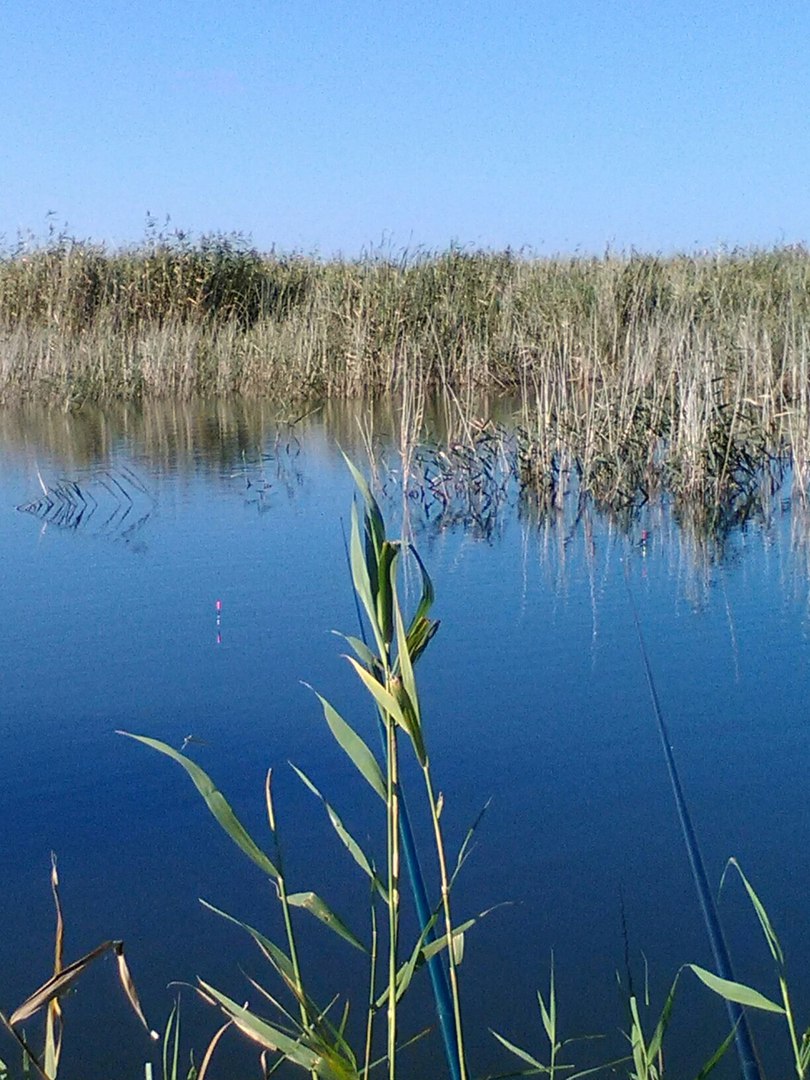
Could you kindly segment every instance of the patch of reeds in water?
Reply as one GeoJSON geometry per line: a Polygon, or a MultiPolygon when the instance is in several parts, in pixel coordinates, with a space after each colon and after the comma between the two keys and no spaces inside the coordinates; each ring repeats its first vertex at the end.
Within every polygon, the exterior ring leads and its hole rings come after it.
{"type": "MultiPolygon", "coordinates": [[[[686,564],[705,565],[722,560],[727,540],[740,528],[754,521],[764,525],[791,508],[799,537],[810,508],[795,470],[792,475],[783,456],[768,457],[734,496],[716,503],[679,497],[653,486],[629,500],[621,490],[614,501],[593,496],[570,453],[553,459],[551,481],[526,467],[526,455],[531,452],[531,437],[520,424],[520,400],[482,398],[462,404],[446,395],[426,400],[418,410],[391,396],[370,402],[330,400],[318,407],[286,406],[260,398],[171,399],[91,405],[69,412],[35,403],[0,409],[0,454],[19,455],[31,461],[55,459],[58,472],[46,470],[41,482],[50,487],[64,479],[84,483],[91,474],[119,467],[121,445],[131,446],[149,465],[150,473],[204,471],[209,484],[243,484],[251,498],[266,488],[268,479],[292,491],[302,470],[313,469],[321,453],[330,457],[336,444],[367,465],[383,495],[398,500],[406,494],[404,519],[418,532],[461,527],[486,540],[496,536],[513,510],[544,536],[570,537],[580,529],[590,530],[598,515],[620,533],[638,537],[644,528],[659,534],[677,524],[676,534],[687,547],[686,564]]],[[[24,494],[29,501],[39,500],[43,485],[35,483],[24,494]]]]}
{"type": "Polygon", "coordinates": [[[636,254],[566,259],[459,250],[408,256],[322,261],[297,255],[261,254],[235,238],[215,237],[192,243],[178,235],[152,238],[139,249],[118,251],[61,238],[39,247],[22,247],[0,258],[0,401],[45,400],[72,407],[89,402],[238,394],[289,402],[394,395],[409,404],[409,427],[432,395],[442,394],[468,423],[481,393],[511,394],[518,400],[520,478],[550,504],[566,496],[573,476],[583,489],[613,506],[630,505],[663,488],[714,515],[718,506],[744,502],[774,462],[790,454],[798,487],[806,491],[810,464],[810,252],[800,247],[663,258],[636,254]]]}

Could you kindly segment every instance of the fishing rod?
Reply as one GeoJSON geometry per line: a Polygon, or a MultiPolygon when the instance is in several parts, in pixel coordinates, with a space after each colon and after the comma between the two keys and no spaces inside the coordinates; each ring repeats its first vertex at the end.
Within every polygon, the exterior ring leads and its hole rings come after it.
{"type": "MultiPolygon", "coordinates": [[[[625,562],[625,581],[647,682],[683,836],[714,960],[720,976],[729,981],[735,981],[731,959],[722,929],[717,908],[709,883],[694,826],[692,822],[676,765],[673,748],[658,696],[645,644],[638,612],[630,585],[627,567],[625,562]]],[[[740,1004],[725,999],[726,1007],[733,1029],[736,1048],[744,1080],[762,1080],[761,1074],[746,1013],[740,1004]]]]}
{"type": "MultiPolygon", "coordinates": [[[[439,953],[434,953],[426,962],[432,986],[438,1020],[451,1080],[461,1080],[459,1049],[455,1031],[455,1024],[448,977],[439,953]]],[[[425,935],[425,944],[436,941],[435,930],[431,924],[433,916],[429,902],[424,878],[408,813],[404,793],[400,789],[400,834],[421,933],[425,935]]],[[[357,592],[353,589],[354,602],[361,639],[368,646],[365,628],[357,592]]],[[[341,528],[347,565],[351,566],[348,544],[344,523],[341,517],[341,528]]],[[[378,727],[384,755],[386,750],[385,729],[380,719],[378,727]]],[[[452,943],[448,941],[448,948],[452,948],[452,943]]]]}

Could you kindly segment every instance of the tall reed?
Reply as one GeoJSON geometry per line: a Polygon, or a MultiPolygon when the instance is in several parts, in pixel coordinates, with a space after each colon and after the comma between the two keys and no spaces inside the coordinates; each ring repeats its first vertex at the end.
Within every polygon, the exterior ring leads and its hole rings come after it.
{"type": "Polygon", "coordinates": [[[348,634],[344,638],[354,655],[346,658],[374,703],[384,735],[382,762],[328,701],[318,695],[329,731],[361,777],[381,799],[385,823],[385,848],[382,860],[368,854],[346,828],[341,817],[306,774],[294,767],[303,784],[323,803],[335,832],[369,882],[371,895],[370,940],[364,943],[314,891],[290,891],[284,865],[269,772],[265,790],[267,816],[275,852],[269,857],[249,834],[210,777],[192,760],[166,744],[145,736],[130,736],[182,765],[219,824],[247,857],[262,870],[274,886],[281,912],[285,945],[279,946],[259,931],[239,923],[250,934],[291,996],[294,1010],[288,1012],[269,991],[256,987],[276,1008],[280,1018],[266,1019],[251,1006],[240,1004],[202,980],[198,987],[203,998],[223,1011],[228,1021],[267,1052],[324,1080],[369,1080],[377,1024],[384,1017],[385,1051],[377,1063],[386,1064],[389,1080],[395,1080],[404,1041],[400,1029],[400,1003],[419,967],[435,962],[446,963],[450,997],[451,1028],[447,1049],[449,1075],[468,1080],[458,973],[465,933],[476,920],[457,925],[451,909],[451,890],[468,848],[466,841],[453,864],[448,859],[441,820],[442,800],[436,793],[427,749],[414,666],[439,627],[429,616],[434,597],[429,575],[414,551],[422,582],[420,601],[406,625],[399,597],[398,565],[408,552],[399,541],[388,540],[380,509],[362,475],[350,465],[363,500],[362,517],[353,506],[350,557],[353,586],[369,629],[369,643],[348,634]],[[295,910],[305,909],[368,958],[369,987],[363,1045],[353,1047],[347,1034],[348,1002],[336,1023],[327,1017],[334,1002],[324,1008],[317,1005],[301,960],[295,910]],[[401,843],[403,784],[400,759],[405,751],[413,753],[421,773],[429,816],[440,894],[414,941],[406,949],[402,938],[401,843]],[[384,929],[384,957],[378,966],[380,923],[384,929]],[[442,927],[438,937],[432,933],[434,925],[442,927]]]}
{"type": "Polygon", "coordinates": [[[560,498],[574,472],[586,489],[614,504],[647,497],[661,486],[708,507],[748,494],[751,475],[781,453],[791,452],[802,489],[810,466],[810,403],[807,386],[810,310],[810,254],[802,247],[657,257],[635,254],[569,259],[457,250],[408,256],[323,261],[297,255],[261,254],[236,237],[216,236],[192,242],[183,234],[153,237],[139,249],[117,251],[60,237],[42,246],[20,246],[0,259],[0,402],[37,398],[75,407],[85,402],[238,393],[287,401],[397,394],[417,406],[406,421],[409,425],[427,396],[442,392],[469,418],[482,391],[516,395],[524,438],[521,462],[524,478],[549,498],[560,498]]]}

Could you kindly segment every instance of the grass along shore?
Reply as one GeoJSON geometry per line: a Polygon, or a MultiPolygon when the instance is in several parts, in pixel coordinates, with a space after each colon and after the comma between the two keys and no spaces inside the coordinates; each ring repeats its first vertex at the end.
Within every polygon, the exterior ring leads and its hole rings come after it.
{"type": "Polygon", "coordinates": [[[31,399],[74,408],[92,402],[239,394],[290,402],[395,395],[403,402],[404,423],[415,432],[428,398],[440,392],[467,418],[482,393],[515,394],[520,402],[521,476],[544,500],[560,499],[574,473],[580,488],[613,505],[628,505],[663,487],[711,512],[747,498],[774,461],[792,460],[797,490],[806,491],[810,462],[810,251],[797,247],[665,258],[638,254],[546,259],[456,249],[394,258],[373,254],[356,262],[259,253],[235,238],[218,236],[193,242],[178,234],[151,238],[140,248],[116,251],[60,237],[42,246],[21,247],[0,257],[0,402],[9,405],[31,399]]]}

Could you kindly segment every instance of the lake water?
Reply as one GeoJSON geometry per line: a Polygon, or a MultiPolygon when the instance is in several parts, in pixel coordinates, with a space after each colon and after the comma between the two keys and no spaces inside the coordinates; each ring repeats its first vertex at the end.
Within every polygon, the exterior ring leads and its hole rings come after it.
{"type": "MultiPolygon", "coordinates": [[[[202,976],[239,1000],[256,997],[242,971],[273,984],[248,940],[199,905],[200,897],[279,936],[278,913],[266,881],[223,837],[180,768],[114,733],[121,728],[183,746],[217,781],[251,831],[264,842],[263,779],[273,765],[277,806],[294,888],[317,890],[365,937],[367,889],[315,802],[285,763],[292,760],[311,776],[360,838],[378,839],[377,809],[327,735],[308,681],[372,739],[370,713],[330,630],[357,631],[342,534],[354,492],[337,443],[368,467],[365,438],[381,449],[376,488],[393,533],[406,523],[434,580],[441,628],[419,666],[425,723],[451,847],[492,798],[454,896],[460,919],[502,903],[468,937],[462,984],[475,1075],[511,1067],[487,1028],[545,1055],[534,989],[545,988],[553,950],[563,1036],[605,1033],[605,1043],[574,1060],[617,1057],[627,1023],[616,979],[629,962],[638,990],[646,977],[658,1008],[681,963],[713,965],[648,696],[629,596],[635,599],[683,784],[713,887],[729,856],[737,856],[767,905],[786,948],[800,1022],[810,1018],[808,707],[810,530],[788,486],[720,545],[700,544],[663,504],[648,505],[623,522],[566,504],[543,519],[506,483],[489,503],[458,489],[447,508],[400,495],[395,415],[384,413],[361,426],[355,413],[332,409],[290,425],[261,407],[220,404],[70,416],[32,411],[0,413],[0,563],[3,569],[3,659],[0,698],[0,1009],[8,1013],[49,974],[53,937],[49,852],[59,857],[69,961],[108,937],[122,938],[150,1023],[162,1028],[178,983],[202,976]]],[[[119,994],[111,961],[101,961],[66,1002],[65,1077],[139,1077],[151,1047],[119,994]]],[[[724,1010],[690,975],[684,974],[671,1028],[671,1075],[690,1076],[726,1033],[724,1010]]],[[[739,978],[778,993],[755,919],[737,880],[728,883],[719,906],[739,978]]],[[[364,962],[312,920],[304,954],[323,998],[364,985],[364,962]]],[[[217,1018],[186,989],[183,1008],[186,1037],[201,1050],[217,1018]]],[[[755,1025],[763,1059],[787,1074],[786,1039],[778,1018],[755,1025]]],[[[442,1051],[435,1032],[404,1057],[413,1076],[431,1076],[442,1051]]],[[[426,979],[407,1016],[414,1032],[430,1008],[426,979]]],[[[220,1061],[252,1062],[234,1039],[220,1061]]],[[[17,1061],[9,1041],[0,1039],[0,1057],[17,1061]]]]}

